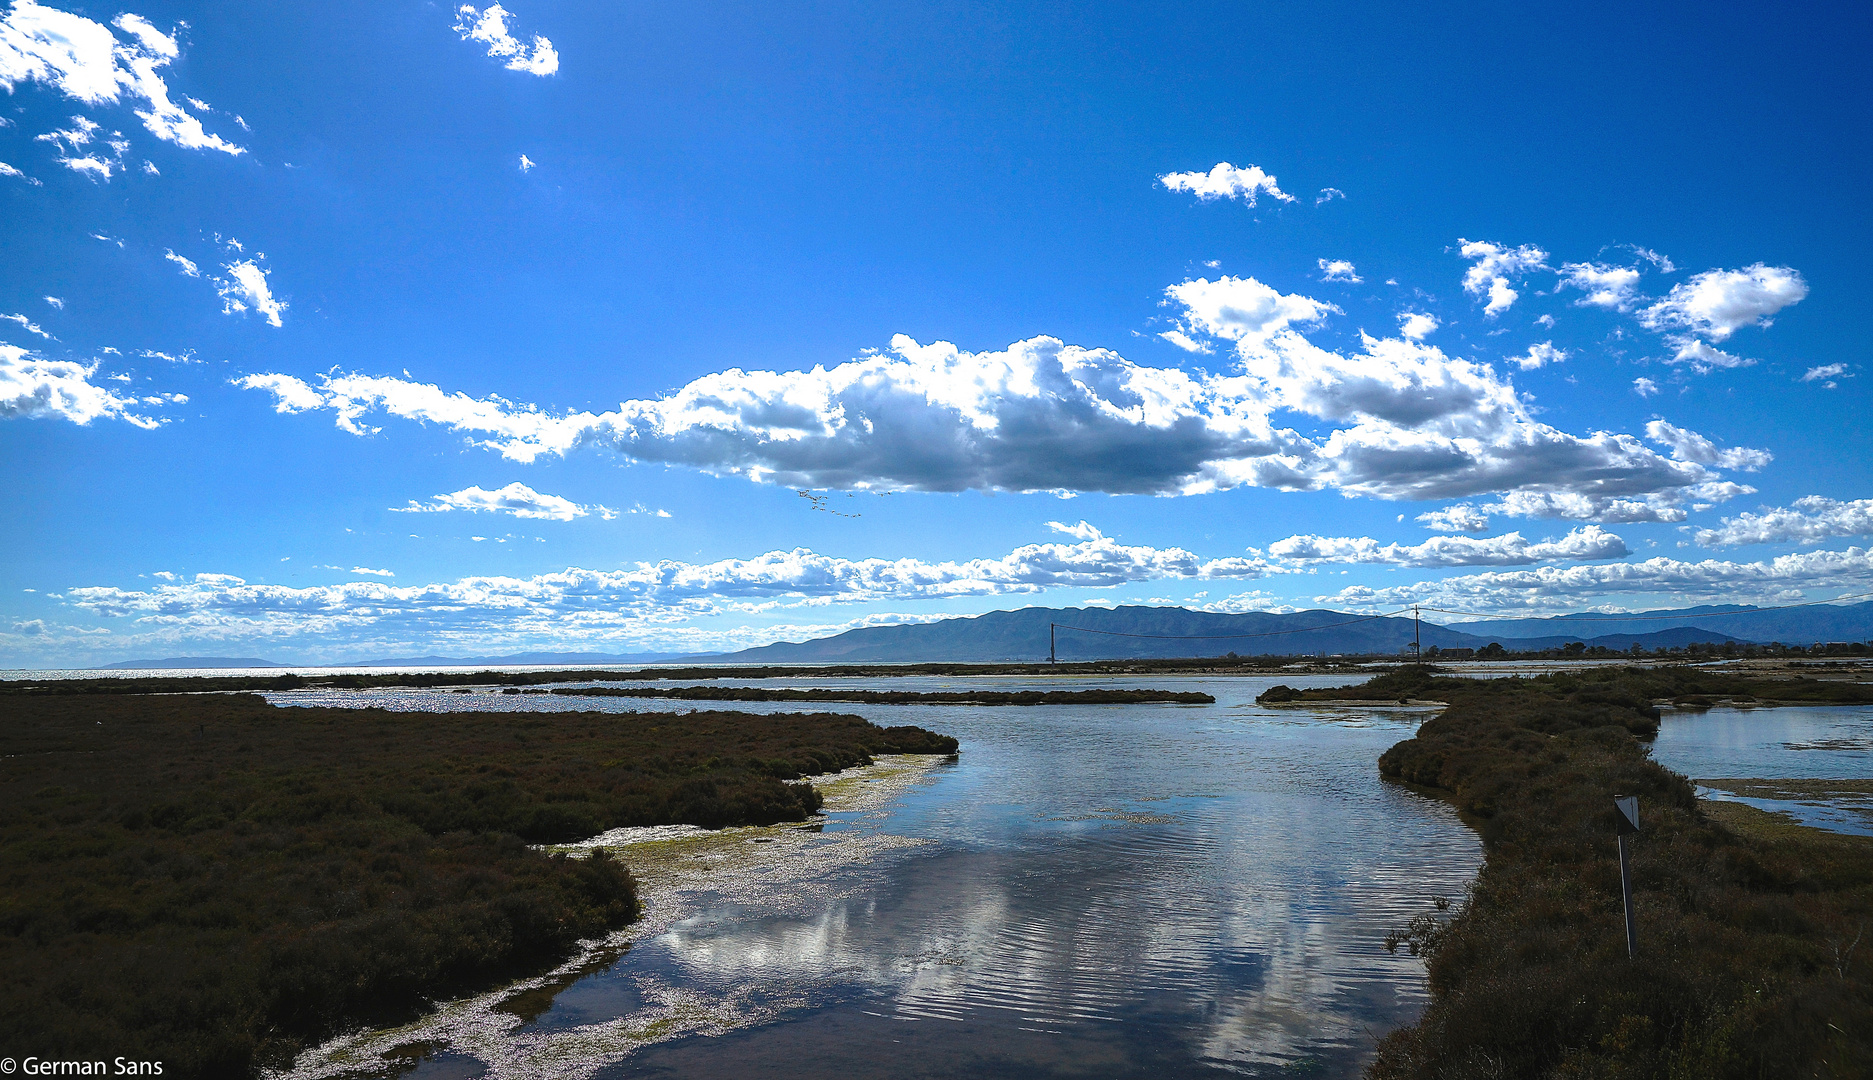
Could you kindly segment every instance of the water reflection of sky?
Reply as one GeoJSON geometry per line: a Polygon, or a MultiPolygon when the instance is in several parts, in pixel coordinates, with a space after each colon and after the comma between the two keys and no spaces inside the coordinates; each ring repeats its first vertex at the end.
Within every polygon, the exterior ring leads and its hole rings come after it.
{"type": "Polygon", "coordinates": [[[1654,758],[1668,767],[1693,778],[1736,777],[1787,778],[1873,778],[1873,706],[1786,706],[1769,708],[1713,708],[1703,712],[1666,710],[1653,751],[1654,758]]]}
{"type": "MultiPolygon", "coordinates": [[[[1703,712],[1667,710],[1653,748],[1653,757],[1669,768],[1698,780],[1751,778],[1873,780],[1873,706],[1782,706],[1770,708],[1714,708],[1703,712]]],[[[1700,785],[1699,796],[1741,803],[1789,815],[1807,825],[1862,835],[1873,835],[1873,816],[1865,796],[1770,798],[1737,795],[1719,788],[1700,785]]]]}
{"type": "MultiPolygon", "coordinates": [[[[888,814],[837,819],[815,843],[833,845],[870,831],[926,841],[826,873],[817,901],[769,903],[757,881],[726,896],[684,893],[685,909],[602,973],[572,984],[523,1037],[594,1041],[604,1011],[636,1008],[629,986],[675,987],[706,1001],[768,996],[747,1010],[767,1023],[647,1047],[627,1056],[582,1052],[577,1072],[607,1075],[1205,1075],[1215,1071],[1356,1076],[1377,1035],[1412,1018],[1423,1003],[1421,965],[1382,949],[1384,933],[1461,890],[1480,862],[1480,844],[1446,806],[1379,781],[1375,759],[1429,713],[1394,710],[1262,710],[1252,697],[1276,681],[1323,686],[1347,679],[1190,677],[1074,680],[908,678],[859,682],[902,689],[1130,685],[1207,690],[1216,706],[979,707],[830,705],[887,724],[918,723],[959,737],[961,758],[897,799],[888,814]]],[[[366,693],[269,695],[280,701],[414,709],[595,707],[621,712],[672,708],[664,701],[372,690],[366,693]]],[[[758,703],[758,711],[799,711],[800,705],[758,703]]],[[[775,681],[763,685],[828,685],[829,681],[775,681]]]]}

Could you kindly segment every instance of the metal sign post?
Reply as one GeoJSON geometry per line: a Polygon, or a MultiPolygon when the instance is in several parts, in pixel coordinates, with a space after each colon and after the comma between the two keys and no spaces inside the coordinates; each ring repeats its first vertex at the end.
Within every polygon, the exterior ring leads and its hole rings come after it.
{"type": "Polygon", "coordinates": [[[1618,848],[1625,922],[1629,959],[1636,958],[1637,944],[1635,914],[1629,858],[1628,838],[1640,830],[1637,796],[1615,797],[1615,805],[1619,812],[1618,831],[1618,848]]]}

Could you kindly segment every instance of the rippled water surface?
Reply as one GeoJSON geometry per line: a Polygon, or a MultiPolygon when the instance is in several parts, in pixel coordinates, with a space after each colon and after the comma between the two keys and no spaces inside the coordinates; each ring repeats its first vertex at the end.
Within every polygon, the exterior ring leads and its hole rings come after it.
{"type": "MultiPolygon", "coordinates": [[[[1698,781],[1729,778],[1873,780],[1873,706],[1786,706],[1770,708],[1715,708],[1701,712],[1666,712],[1652,755],[1663,764],[1698,781]]],[[[1863,835],[1873,835],[1873,802],[1862,793],[1810,792],[1798,797],[1768,798],[1738,795],[1719,788],[1700,785],[1700,796],[1734,801],[1790,815],[1808,825],[1863,835]]]]}
{"type": "MultiPolygon", "coordinates": [[[[1324,678],[950,679],[762,681],[758,684],[926,690],[1148,686],[1213,693],[1215,706],[961,707],[831,705],[887,725],[913,723],[958,736],[963,747],[956,761],[926,760],[842,777],[821,833],[792,828],[656,835],[621,851],[645,883],[646,921],[605,952],[502,1006],[497,995],[448,1007],[425,1025],[352,1040],[301,1060],[301,1075],[390,1074],[380,1053],[392,1044],[423,1044],[413,1076],[1037,1076],[1356,1075],[1380,1034],[1415,1017],[1424,1002],[1420,962],[1384,951],[1382,937],[1442,896],[1457,897],[1481,861],[1480,843],[1446,805],[1379,780],[1375,758],[1431,714],[1419,709],[1261,709],[1252,698],[1275,681],[1318,686],[1353,680],[1324,678]]],[[[705,703],[392,690],[270,695],[276,702],[408,709],[689,710],[705,703]]],[[[800,711],[800,705],[735,703],[739,710],[800,711]]]]}

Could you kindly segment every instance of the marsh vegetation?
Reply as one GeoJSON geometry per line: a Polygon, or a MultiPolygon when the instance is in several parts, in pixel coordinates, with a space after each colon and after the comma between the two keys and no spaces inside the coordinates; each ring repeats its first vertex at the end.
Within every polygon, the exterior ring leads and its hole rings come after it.
{"type": "Polygon", "coordinates": [[[862,764],[881,752],[953,753],[956,741],[913,727],[883,729],[855,716],[832,714],[395,713],[378,710],[275,708],[254,695],[88,695],[12,696],[0,737],[0,941],[0,1045],[45,1058],[91,1058],[98,1051],[166,1062],[169,1076],[244,1076],[338,1030],[411,1017],[427,1002],[550,968],[583,940],[626,924],[638,914],[634,880],[616,859],[548,856],[533,844],[579,839],[616,826],[685,823],[708,826],[802,820],[819,808],[818,792],[792,779],[862,764]]]}
{"type": "Polygon", "coordinates": [[[1873,841],[1766,823],[1748,808],[1701,806],[1689,781],[1649,760],[1644,742],[1659,730],[1658,702],[1696,706],[1724,700],[1873,702],[1873,687],[1848,683],[1739,678],[1683,669],[1601,669],[1499,681],[1443,678],[1421,667],[1383,676],[1360,687],[1282,692],[1277,699],[1440,700],[1449,707],[1380,758],[1382,774],[1442,794],[1471,816],[1484,838],[1487,861],[1466,898],[1448,918],[1429,911],[1393,940],[1427,956],[1432,1002],[1419,1022],[1386,1036],[1369,1075],[1384,1080],[1480,1077],[1864,1077],[1873,1069],[1873,899],[1873,841]],[[1613,796],[1640,796],[1644,829],[1632,845],[1640,955],[1626,957],[1615,840],[1613,796]]]}

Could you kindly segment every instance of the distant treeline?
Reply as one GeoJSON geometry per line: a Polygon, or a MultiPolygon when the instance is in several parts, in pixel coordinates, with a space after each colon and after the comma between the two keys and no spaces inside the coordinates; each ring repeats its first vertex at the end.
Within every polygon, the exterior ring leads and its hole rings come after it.
{"type": "Polygon", "coordinates": [[[638,911],[633,879],[614,859],[548,856],[528,843],[575,840],[621,825],[766,823],[806,819],[821,803],[812,787],[783,781],[865,763],[880,752],[954,753],[956,741],[915,727],[880,728],[854,716],[833,714],[396,713],[379,710],[276,708],[251,695],[137,695],[13,697],[0,737],[0,1045],[16,1056],[89,1061],[99,1056],[164,1061],[167,1076],[243,1077],[287,1062],[298,1049],[353,1026],[399,1022],[433,1001],[542,971],[568,955],[576,942],[629,923],[638,911]]]}
{"type": "Polygon", "coordinates": [[[947,692],[872,691],[849,689],[780,689],[715,686],[694,686],[667,688],[631,688],[603,687],[559,688],[544,692],[566,696],[614,697],[736,701],[829,702],[898,705],[925,704],[1001,706],[1078,705],[1157,703],[1212,704],[1216,699],[1207,693],[1134,689],[1102,689],[1071,691],[973,691],[947,692]]]}
{"type": "Polygon", "coordinates": [[[1659,730],[1658,701],[1700,708],[1721,701],[1871,702],[1873,687],[1850,683],[1737,678],[1688,669],[1605,668],[1519,679],[1442,678],[1416,667],[1352,688],[1269,692],[1278,699],[1442,700],[1450,707],[1379,759],[1383,775],[1441,792],[1470,816],[1484,838],[1487,860],[1468,897],[1447,922],[1429,911],[1391,940],[1427,955],[1432,1002],[1418,1023],[1387,1035],[1368,1074],[1376,1080],[1430,1080],[1460,1076],[1677,1078],[1858,1077],[1873,1072],[1873,841],[1791,828],[1772,841],[1722,827],[1701,813],[1690,782],[1648,759],[1644,742],[1659,730]],[[1627,960],[1615,842],[1614,796],[1638,795],[1644,829],[1631,844],[1638,910],[1639,958],[1627,960]]]}

